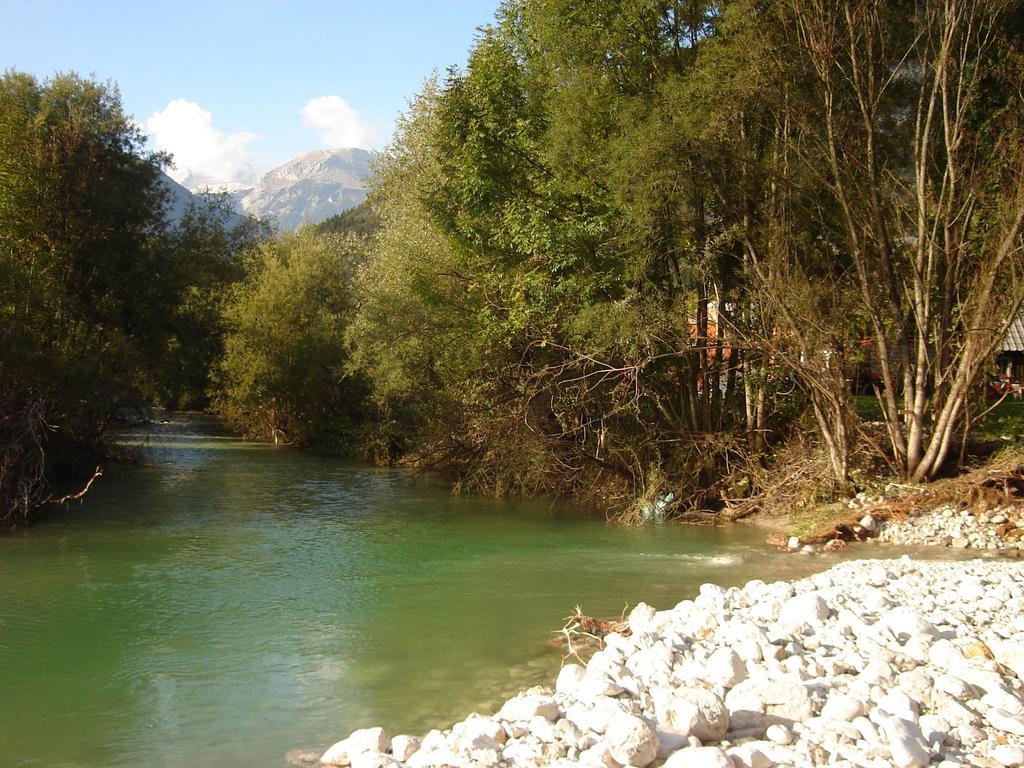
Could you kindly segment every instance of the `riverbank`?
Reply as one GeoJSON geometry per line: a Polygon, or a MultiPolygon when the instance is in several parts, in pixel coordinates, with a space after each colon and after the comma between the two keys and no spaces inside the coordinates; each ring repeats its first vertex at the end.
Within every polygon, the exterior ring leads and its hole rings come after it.
{"type": "Polygon", "coordinates": [[[421,738],[388,735],[378,728],[359,730],[321,755],[323,764],[369,767],[620,765],[678,768],[846,765],[867,766],[1016,766],[1024,763],[1024,564],[1002,560],[923,562],[904,559],[849,561],[793,583],[753,581],[732,590],[705,583],[697,597],[660,612],[640,603],[629,616],[629,636],[611,635],[586,665],[564,664],[553,691],[533,689],[508,700],[493,717],[473,715],[444,731],[432,731],[421,738]]]}

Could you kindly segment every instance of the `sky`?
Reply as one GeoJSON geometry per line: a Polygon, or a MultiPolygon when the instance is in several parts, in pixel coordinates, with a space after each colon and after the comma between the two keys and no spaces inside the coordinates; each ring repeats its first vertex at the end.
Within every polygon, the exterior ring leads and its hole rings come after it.
{"type": "Polygon", "coordinates": [[[154,147],[175,154],[174,178],[181,180],[190,174],[207,182],[249,182],[276,165],[316,148],[358,147],[381,150],[390,140],[395,120],[432,72],[463,65],[478,28],[492,21],[500,0],[294,0],[290,2],[263,0],[133,0],[0,0],[4,28],[0,35],[0,68],[30,72],[42,80],[56,73],[72,71],[119,85],[124,110],[142,125],[154,147]]]}

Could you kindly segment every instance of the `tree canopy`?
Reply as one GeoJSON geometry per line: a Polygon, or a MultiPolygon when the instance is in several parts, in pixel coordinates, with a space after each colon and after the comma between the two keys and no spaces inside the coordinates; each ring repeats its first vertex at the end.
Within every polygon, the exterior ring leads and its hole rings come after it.
{"type": "Polygon", "coordinates": [[[185,389],[204,389],[194,379],[204,379],[202,345],[184,326],[202,315],[203,294],[234,279],[232,262],[243,244],[259,237],[258,228],[226,226],[226,220],[193,209],[177,226],[166,220],[167,192],[160,175],[169,157],[148,150],[138,126],[123,112],[116,87],[65,73],[43,82],[27,74],[11,71],[0,77],[0,415],[0,518],[22,520],[49,495],[54,468],[78,466],[77,457],[94,450],[112,419],[124,409],[144,404],[154,397],[177,401],[185,389]],[[191,367],[193,382],[187,386],[173,371],[191,367]]]}

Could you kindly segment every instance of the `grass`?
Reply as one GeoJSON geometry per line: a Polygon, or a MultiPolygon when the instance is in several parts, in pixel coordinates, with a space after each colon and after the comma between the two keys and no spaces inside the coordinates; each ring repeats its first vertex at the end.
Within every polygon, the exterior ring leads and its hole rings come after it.
{"type": "Polygon", "coordinates": [[[1006,440],[1021,441],[1024,437],[1024,401],[1006,400],[1001,403],[989,414],[975,424],[971,433],[978,438],[985,440],[1006,440]]]}
{"type": "Polygon", "coordinates": [[[790,510],[787,531],[791,536],[796,536],[803,540],[832,527],[836,522],[853,514],[845,500],[824,504],[809,504],[802,508],[790,510]]]}
{"type": "Polygon", "coordinates": [[[882,413],[878,399],[872,395],[853,395],[854,412],[864,421],[882,421],[882,413]]]}
{"type": "MultiPolygon", "coordinates": [[[[972,437],[980,441],[997,440],[1024,441],[1024,401],[1006,399],[972,427],[972,437]]],[[[878,400],[873,395],[859,395],[853,397],[855,411],[860,418],[866,421],[882,421],[882,416],[878,400]]],[[[985,407],[992,407],[990,402],[985,407]]]]}

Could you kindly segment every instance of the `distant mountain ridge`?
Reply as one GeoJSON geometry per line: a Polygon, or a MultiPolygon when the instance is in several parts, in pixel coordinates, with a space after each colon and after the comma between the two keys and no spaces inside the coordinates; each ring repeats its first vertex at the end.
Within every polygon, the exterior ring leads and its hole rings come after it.
{"type": "Polygon", "coordinates": [[[240,212],[249,213],[272,223],[285,232],[303,225],[317,224],[333,216],[358,206],[368,195],[367,185],[375,152],[357,148],[343,148],[332,150],[316,150],[302,155],[268,172],[252,186],[234,184],[206,185],[204,189],[215,192],[226,192],[235,202],[240,212]]]}
{"type": "Polygon", "coordinates": [[[168,221],[172,226],[181,221],[192,205],[197,206],[197,212],[204,212],[209,215],[215,215],[220,223],[227,227],[232,228],[242,223],[244,219],[239,213],[227,206],[219,206],[204,198],[202,194],[195,194],[187,188],[176,181],[165,173],[160,172],[160,182],[168,193],[165,212],[168,221]]]}

